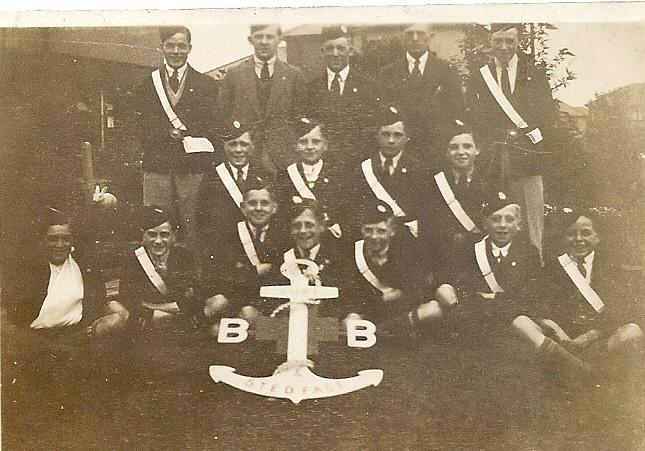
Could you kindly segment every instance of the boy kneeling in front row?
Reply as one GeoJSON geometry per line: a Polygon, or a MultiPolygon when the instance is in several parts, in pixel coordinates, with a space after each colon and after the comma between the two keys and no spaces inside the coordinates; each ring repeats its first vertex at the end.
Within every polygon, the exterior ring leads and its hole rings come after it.
{"type": "Polygon", "coordinates": [[[558,382],[568,385],[580,382],[596,383],[606,371],[612,369],[620,374],[626,367],[619,362],[628,363],[629,357],[636,358],[643,348],[643,332],[640,326],[631,321],[638,321],[637,312],[643,300],[630,294],[626,275],[619,262],[611,261],[605,249],[597,248],[600,240],[592,213],[566,208],[560,214],[561,230],[565,252],[546,263],[543,294],[544,298],[544,309],[534,320],[526,316],[517,316],[512,325],[519,335],[536,350],[538,360],[545,366],[545,370],[558,382]]]}

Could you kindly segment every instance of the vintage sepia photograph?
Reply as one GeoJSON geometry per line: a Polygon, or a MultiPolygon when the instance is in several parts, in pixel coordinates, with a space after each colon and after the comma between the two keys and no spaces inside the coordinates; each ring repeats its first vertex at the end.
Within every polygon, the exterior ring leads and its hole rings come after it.
{"type": "Polygon", "coordinates": [[[639,2],[459,4],[390,6],[234,5],[196,8],[191,5],[122,6],[0,11],[0,177],[1,447],[8,450],[89,449],[242,450],[644,450],[645,441],[645,4],[639,2]]]}

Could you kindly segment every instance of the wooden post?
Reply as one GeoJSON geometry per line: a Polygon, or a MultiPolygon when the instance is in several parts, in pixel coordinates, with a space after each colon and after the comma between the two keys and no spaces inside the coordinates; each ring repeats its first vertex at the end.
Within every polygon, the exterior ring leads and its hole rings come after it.
{"type": "Polygon", "coordinates": [[[82,157],[83,179],[82,185],[83,187],[83,194],[87,204],[91,206],[95,183],[93,171],[92,148],[90,142],[85,141],[81,145],[82,157]]]}

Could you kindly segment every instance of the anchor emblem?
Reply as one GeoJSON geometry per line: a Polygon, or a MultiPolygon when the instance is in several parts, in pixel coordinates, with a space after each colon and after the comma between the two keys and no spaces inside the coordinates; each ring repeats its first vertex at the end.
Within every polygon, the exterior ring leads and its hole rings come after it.
{"type": "Polygon", "coordinates": [[[304,399],[314,399],[341,395],[379,384],[383,377],[383,371],[379,369],[361,370],[356,376],[340,379],[329,379],[321,377],[312,372],[310,368],[313,364],[307,357],[308,315],[308,305],[318,305],[321,299],[338,298],[338,287],[308,286],[309,276],[316,276],[319,269],[318,265],[310,260],[298,259],[284,263],[281,267],[281,271],[290,281],[290,285],[261,287],[260,293],[262,297],[288,299],[290,301],[277,308],[274,314],[286,308],[289,310],[287,349],[287,360],[277,368],[273,375],[266,377],[252,377],[236,374],[235,369],[227,366],[211,365],[209,371],[211,378],[216,382],[221,382],[244,391],[267,397],[290,399],[293,403],[297,404],[304,399]],[[306,265],[305,272],[301,271],[298,265],[306,265]]]}

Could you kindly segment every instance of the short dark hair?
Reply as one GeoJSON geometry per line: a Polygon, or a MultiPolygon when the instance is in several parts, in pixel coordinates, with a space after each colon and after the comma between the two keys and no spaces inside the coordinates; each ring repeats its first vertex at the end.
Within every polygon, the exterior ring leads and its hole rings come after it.
{"type": "Polygon", "coordinates": [[[187,27],[183,26],[165,26],[159,28],[159,32],[161,43],[165,42],[169,38],[175,34],[182,33],[186,35],[189,45],[191,42],[191,32],[187,27]]]}
{"type": "Polygon", "coordinates": [[[304,212],[307,210],[311,210],[315,217],[317,221],[324,225],[327,220],[327,216],[319,202],[315,200],[309,199],[302,199],[302,203],[296,203],[291,206],[288,211],[288,219],[290,223],[304,212]]]}
{"type": "Polygon", "coordinates": [[[274,187],[270,183],[263,180],[255,179],[249,181],[251,182],[247,184],[243,192],[243,198],[245,201],[250,191],[254,191],[265,190],[269,193],[273,201],[277,202],[276,194],[274,187]]]}
{"type": "Polygon", "coordinates": [[[252,35],[257,31],[261,30],[270,26],[276,26],[277,28],[278,36],[282,36],[282,30],[279,24],[255,24],[250,26],[250,34],[252,35]]]}

